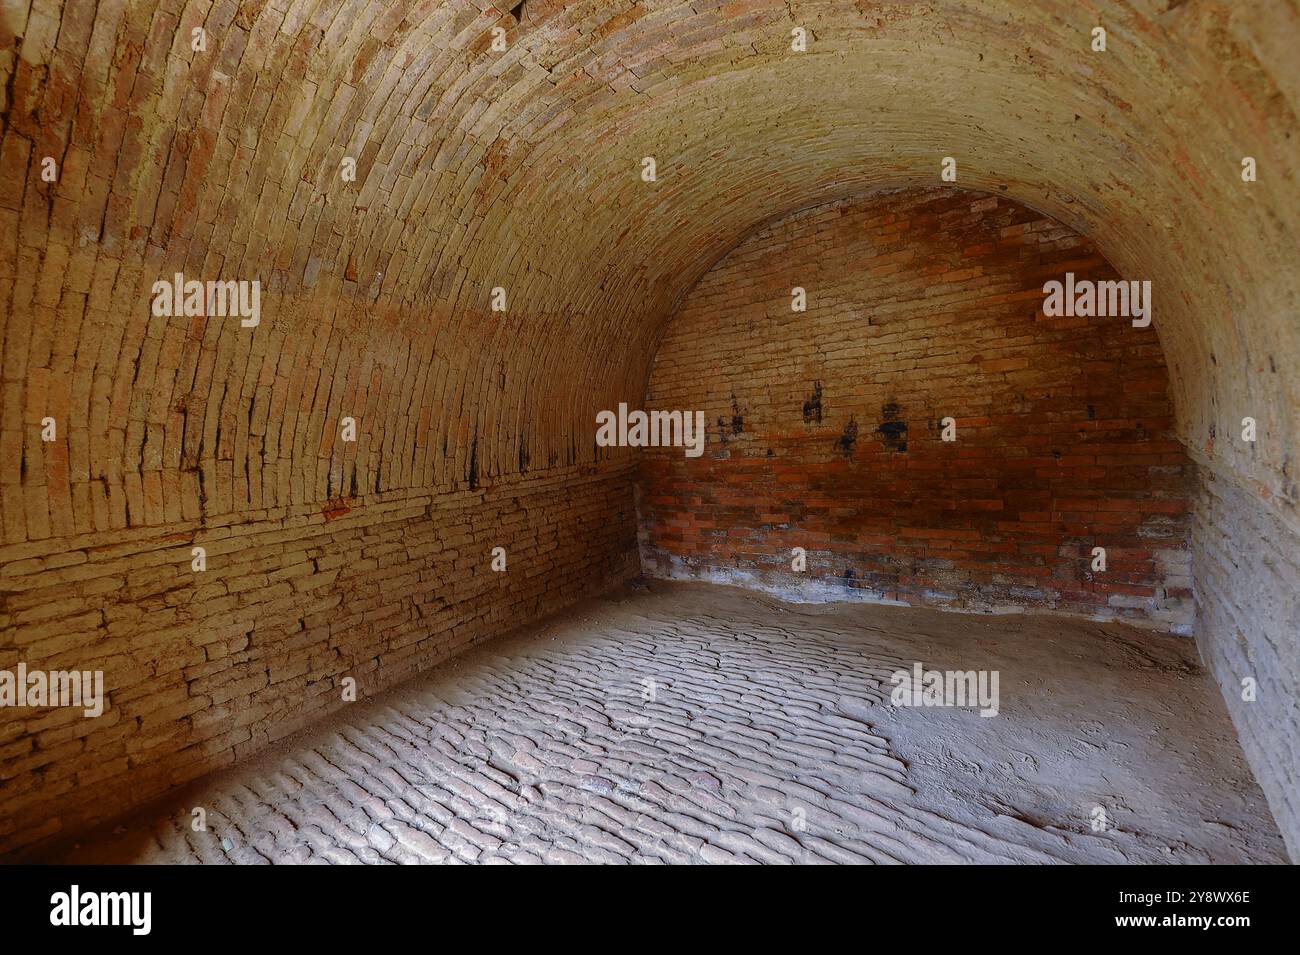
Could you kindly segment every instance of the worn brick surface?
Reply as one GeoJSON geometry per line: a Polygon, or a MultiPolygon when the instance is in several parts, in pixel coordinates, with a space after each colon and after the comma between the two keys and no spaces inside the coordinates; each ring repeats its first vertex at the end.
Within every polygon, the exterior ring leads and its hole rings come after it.
{"type": "Polygon", "coordinates": [[[1284,848],[1243,759],[1222,705],[1197,703],[1213,692],[1184,639],[1079,621],[972,617],[886,607],[799,608],[731,589],[655,582],[652,591],[588,602],[526,635],[483,648],[378,700],[345,707],[329,727],[297,737],[252,763],[216,774],[148,812],[33,857],[71,861],[415,863],[546,863],[1279,862],[1284,848]],[[889,674],[917,659],[937,668],[960,663],[1002,670],[1001,714],[988,720],[971,711],[891,707],[889,674]],[[1102,834],[1092,830],[1092,809],[1106,806],[1114,825],[1102,834]],[[1108,689],[1139,682],[1144,693],[1129,698],[1108,689]],[[195,832],[193,808],[206,809],[207,832],[195,832]],[[1013,766],[1004,747],[1008,737],[1022,748],[1013,766]]]}

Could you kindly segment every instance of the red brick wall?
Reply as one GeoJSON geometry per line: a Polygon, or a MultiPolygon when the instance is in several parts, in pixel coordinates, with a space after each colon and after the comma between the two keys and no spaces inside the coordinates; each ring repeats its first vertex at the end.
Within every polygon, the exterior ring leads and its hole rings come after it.
{"type": "MultiPolygon", "coordinates": [[[[710,271],[686,299],[665,333],[649,382],[647,408],[705,410],[710,432],[705,456],[688,460],[679,449],[646,449],[638,476],[643,562],[649,574],[729,580],[811,596],[855,597],[964,608],[1030,607],[1125,617],[1185,630],[1191,614],[1188,538],[1189,463],[1173,434],[1165,368],[1154,328],[1136,329],[1124,318],[1045,318],[1042,283],[1072,270],[1078,278],[1118,278],[1090,243],[1053,220],[1004,199],[950,190],[882,194],[807,210],[751,236],[710,271]],[[1091,572],[1092,547],[1107,548],[1107,571],[1091,572]],[[793,286],[807,289],[807,312],[791,311],[793,286]],[[941,419],[957,419],[957,441],[941,442],[941,419]],[[807,550],[807,572],[791,571],[791,549],[807,550]]],[[[1159,288],[1152,313],[1159,322],[1159,288]]]]}

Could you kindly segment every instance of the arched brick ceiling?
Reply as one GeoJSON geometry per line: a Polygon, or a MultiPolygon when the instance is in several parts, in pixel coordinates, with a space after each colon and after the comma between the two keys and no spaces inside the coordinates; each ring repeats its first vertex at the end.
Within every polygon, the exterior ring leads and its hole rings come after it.
{"type": "Polygon", "coordinates": [[[179,466],[182,481],[234,474],[234,499],[217,503],[206,483],[206,516],[500,474],[557,460],[591,460],[593,410],[641,395],[656,341],[676,301],[711,264],[761,223],[811,204],[876,187],[937,182],[941,157],[957,158],[959,187],[1004,192],[1091,236],[1126,277],[1154,281],[1154,323],[1170,363],[1181,432],[1206,460],[1228,463],[1258,491],[1295,504],[1300,424],[1296,116],[1300,15],[1294,2],[789,2],[527,2],[513,14],[480,2],[249,2],[8,5],[0,41],[6,100],[0,209],[6,325],[0,486],[6,493],[5,540],[192,518],[165,475],[179,466]],[[149,316],[150,284],[179,270],[191,278],[261,279],[263,325],[149,316]],[[39,421],[48,412],[70,420],[66,450],[40,444],[39,421]],[[89,495],[92,503],[45,515],[30,502],[48,483],[50,497],[89,495]],[[351,413],[362,425],[355,451],[334,444],[337,419],[351,413]],[[1257,446],[1235,440],[1241,416],[1260,420],[1257,446]],[[59,183],[40,182],[40,158],[59,159],[59,183]],[[509,312],[488,312],[491,287],[507,288],[509,312]],[[1108,52],[1089,50],[1091,27],[1107,28],[1108,52]],[[792,27],[808,29],[808,53],[790,51],[792,27]],[[207,28],[208,51],[191,53],[190,29],[207,28]],[[640,180],[641,157],[657,158],[658,182],[640,180]],[[1241,181],[1242,156],[1258,160],[1259,182],[1241,181]],[[491,50],[491,27],[507,27],[509,51],[491,50]],[[356,183],[338,176],[345,155],[357,158],[356,183]]]}

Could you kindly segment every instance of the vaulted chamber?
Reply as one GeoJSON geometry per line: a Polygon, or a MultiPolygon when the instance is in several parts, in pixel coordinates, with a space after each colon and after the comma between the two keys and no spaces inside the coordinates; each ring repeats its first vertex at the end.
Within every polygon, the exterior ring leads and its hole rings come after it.
{"type": "Polygon", "coordinates": [[[1300,543],[1297,218],[1298,11],[1288,2],[939,2],[928,4],[610,2],[292,3],[173,8],[151,3],[7,6],[0,24],[0,303],[0,668],[103,670],[109,700],[102,718],[79,721],[68,710],[0,712],[0,848],[10,850],[71,831],[255,753],[338,707],[344,679],[373,694],[503,630],[563,608],[655,566],[764,568],[786,531],[754,547],[755,527],[787,525],[824,536],[806,551],[835,556],[829,586],[974,609],[1011,603],[1117,614],[1193,631],[1292,853],[1297,846],[1300,543]],[[935,196],[914,233],[889,237],[868,217],[847,241],[882,281],[847,281],[839,241],[799,252],[812,278],[770,261],[709,307],[736,262],[781,232],[821,221],[831,238],[881,190],[947,187],[986,197],[935,196]],[[596,413],[648,398],[704,404],[729,457],[704,454],[706,479],[654,454],[596,445],[596,413]],[[1152,283],[1149,329],[1037,315],[1031,271],[1152,283]],[[257,318],[154,308],[154,285],[185,281],[258,283],[257,318]],[[1084,547],[1113,531],[1122,538],[1117,591],[1086,580],[1084,547]],[[930,286],[903,267],[907,244],[944,259],[930,286]],[[985,301],[966,268],[982,268],[1024,299],[985,301]],[[925,334],[935,315],[959,321],[974,340],[925,334]],[[945,201],[971,240],[941,243],[945,201]],[[808,312],[790,314],[787,281],[807,288],[808,312]],[[1107,434],[1082,456],[1066,437],[1107,434]],[[907,303],[870,299],[903,281],[907,303]],[[732,324],[730,340],[690,331],[732,324]],[[946,416],[961,437],[941,441],[946,416]]]}

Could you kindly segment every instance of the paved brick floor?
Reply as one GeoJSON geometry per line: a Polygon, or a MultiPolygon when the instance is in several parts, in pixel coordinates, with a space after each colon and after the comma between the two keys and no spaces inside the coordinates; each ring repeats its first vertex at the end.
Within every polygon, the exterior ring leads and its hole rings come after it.
{"type": "Polygon", "coordinates": [[[1121,627],[1040,617],[984,617],[865,605],[793,605],[728,588],[656,582],[646,589],[589,602],[545,625],[478,650],[378,699],[347,705],[338,717],[244,764],[195,784],[138,816],[45,855],[70,861],[407,863],[414,862],[1197,862],[1284,861],[1282,842],[1243,760],[1221,703],[1186,640],[1121,627]],[[1000,714],[983,719],[974,710],[890,706],[889,675],[918,661],[937,669],[999,669],[1000,714]],[[190,828],[195,806],[207,811],[207,832],[190,828]],[[1092,830],[1097,806],[1106,813],[1106,831],[1092,830]]]}

